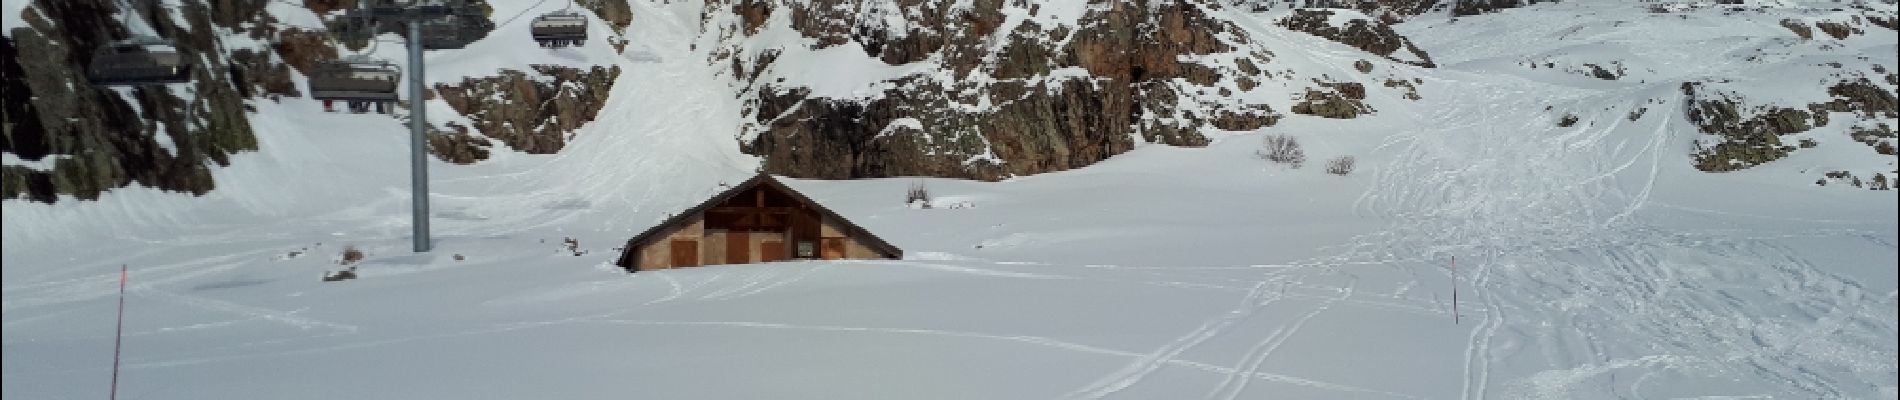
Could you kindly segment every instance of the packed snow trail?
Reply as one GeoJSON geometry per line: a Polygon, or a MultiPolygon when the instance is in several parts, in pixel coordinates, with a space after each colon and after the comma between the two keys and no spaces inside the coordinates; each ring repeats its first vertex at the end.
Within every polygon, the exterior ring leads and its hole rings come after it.
{"type": "MultiPolygon", "coordinates": [[[[1397,254],[1425,255],[1413,268],[1438,270],[1449,257],[1477,261],[1456,277],[1483,308],[1467,345],[1464,398],[1650,397],[1643,384],[1650,381],[1739,380],[1752,383],[1677,395],[1760,395],[1823,398],[1869,397],[1894,384],[1894,302],[1863,290],[1853,281],[1813,267],[1804,255],[1768,239],[1739,233],[1652,226],[1640,218],[1658,178],[1663,158],[1671,132],[1694,128],[1674,125],[1675,102],[1660,105],[1662,118],[1645,120],[1654,134],[1638,143],[1618,143],[1613,135],[1625,120],[1609,117],[1606,126],[1559,127],[1540,106],[1553,104],[1583,109],[1600,94],[1570,91],[1507,77],[1466,75],[1447,70],[1442,80],[1428,83],[1489,97],[1451,97],[1426,129],[1397,134],[1387,146],[1397,154],[1378,171],[1376,185],[1359,200],[1362,210],[1394,220],[1388,229],[1361,239],[1352,258],[1375,259],[1397,254]],[[1786,313],[1762,312],[1763,302],[1787,302],[1786,313]],[[1547,370],[1520,376],[1525,363],[1544,364],[1547,370]],[[1504,375],[1495,374],[1498,363],[1513,363],[1504,375]],[[1538,345],[1542,354],[1524,354],[1528,345],[1538,345]],[[1859,376],[1863,382],[1839,381],[1841,376],[1859,376]]],[[[1847,228],[1790,232],[1783,236],[1878,242],[1891,233],[1847,228]]]]}

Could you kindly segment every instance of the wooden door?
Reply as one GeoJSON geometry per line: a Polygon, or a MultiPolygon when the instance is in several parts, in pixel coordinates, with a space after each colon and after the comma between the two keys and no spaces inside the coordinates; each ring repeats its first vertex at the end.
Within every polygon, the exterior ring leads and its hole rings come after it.
{"type": "Polygon", "coordinates": [[[672,267],[686,267],[697,266],[699,263],[699,255],[698,242],[693,240],[684,240],[672,240],[670,250],[672,262],[672,267]]]}
{"type": "Polygon", "coordinates": [[[761,262],[768,262],[779,261],[787,259],[789,254],[784,242],[780,241],[767,241],[761,243],[760,257],[759,258],[761,262]]]}
{"type": "Polygon", "coordinates": [[[751,262],[751,256],[749,236],[745,231],[729,231],[726,236],[725,264],[741,264],[751,262]]]}
{"type": "Polygon", "coordinates": [[[841,259],[845,257],[845,245],[844,238],[823,238],[821,242],[821,258],[829,260],[841,259]]]}

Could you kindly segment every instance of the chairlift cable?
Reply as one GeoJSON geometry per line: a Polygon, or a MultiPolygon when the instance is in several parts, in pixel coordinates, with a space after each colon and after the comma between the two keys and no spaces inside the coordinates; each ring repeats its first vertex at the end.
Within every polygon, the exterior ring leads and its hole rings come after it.
{"type": "MultiPolygon", "coordinates": [[[[542,0],[524,9],[523,10],[510,18],[505,22],[496,26],[495,29],[498,30],[502,27],[506,26],[515,20],[545,3],[548,0],[542,0]]],[[[573,2],[570,0],[570,4],[573,2]]]]}

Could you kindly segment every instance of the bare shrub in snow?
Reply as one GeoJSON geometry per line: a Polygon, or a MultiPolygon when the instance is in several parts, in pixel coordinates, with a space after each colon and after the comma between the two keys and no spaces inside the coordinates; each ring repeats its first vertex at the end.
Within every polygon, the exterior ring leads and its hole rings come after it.
{"type": "Polygon", "coordinates": [[[587,252],[578,249],[578,240],[570,237],[564,237],[562,241],[564,248],[575,256],[581,256],[587,252]]]}
{"type": "Polygon", "coordinates": [[[1295,168],[1300,168],[1306,160],[1302,147],[1294,137],[1285,135],[1268,135],[1263,140],[1263,148],[1256,153],[1262,158],[1276,163],[1287,164],[1295,168]]]}
{"type": "Polygon", "coordinates": [[[341,254],[340,264],[345,265],[350,265],[359,262],[365,258],[365,254],[359,249],[353,245],[346,245],[341,254]]]}
{"type": "Polygon", "coordinates": [[[1326,172],[1331,174],[1344,176],[1351,173],[1356,163],[1356,159],[1352,156],[1342,156],[1331,159],[1327,162],[1326,172]]]}
{"type": "Polygon", "coordinates": [[[911,184],[907,191],[906,196],[905,204],[910,205],[917,205],[921,208],[928,209],[932,207],[931,202],[931,196],[927,187],[923,182],[919,181],[911,184]]]}

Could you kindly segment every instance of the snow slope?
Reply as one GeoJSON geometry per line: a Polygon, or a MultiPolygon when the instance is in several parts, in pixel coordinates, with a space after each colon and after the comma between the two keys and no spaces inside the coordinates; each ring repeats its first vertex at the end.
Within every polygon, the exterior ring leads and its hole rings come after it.
{"type": "MultiPolygon", "coordinates": [[[[1704,174],[1688,168],[1694,128],[1683,121],[1676,82],[1735,69],[1656,68],[1685,75],[1587,85],[1534,72],[1506,73],[1480,59],[1563,53],[1548,48],[1464,49],[1478,26],[1529,32],[1554,20],[1639,19],[1641,8],[1607,2],[1572,2],[1399,27],[1446,67],[1419,71],[1421,102],[1393,101],[1351,123],[1296,116],[1264,132],[1222,136],[1205,149],[1146,146],[1087,168],[989,183],[931,179],[790,182],[906,251],[906,260],[778,263],[623,274],[609,265],[626,237],[750,174],[758,162],[736,151],[738,105],[694,41],[698,6],[635,1],[629,56],[587,57],[625,69],[608,107],[557,156],[499,152],[491,162],[461,168],[432,162],[437,251],[408,253],[406,139],[400,122],[374,116],[312,113],[308,100],[259,103],[260,149],[217,171],[220,188],[202,198],[140,190],[115,190],[98,202],[0,203],[4,215],[3,398],[95,398],[107,391],[118,266],[130,266],[122,392],[128,398],[1368,398],[1895,398],[1900,224],[1892,192],[1816,189],[1775,175],[1797,173],[1804,155],[1733,174],[1704,174]],[[1266,132],[1300,136],[1311,160],[1357,155],[1361,170],[1344,177],[1268,164],[1253,154],[1266,132]],[[367,252],[356,281],[319,283],[348,244],[367,252]],[[1546,105],[1581,111],[1613,108],[1570,128],[1557,127],[1546,105]],[[919,180],[937,197],[932,209],[910,209],[898,197],[919,180]],[[1666,101],[1635,122],[1620,107],[1654,98],[1666,101]],[[564,237],[580,241],[578,257],[561,246],[564,237]]],[[[1221,11],[1283,56],[1276,68],[1345,70],[1362,52],[1271,26],[1271,16],[1221,11]]],[[[483,47],[499,54],[444,54],[430,60],[556,57],[531,45],[483,47]]],[[[1685,65],[1640,46],[1616,53],[1659,68],[1685,65]]],[[[1670,33],[1666,20],[1644,27],[1670,33]]]]}

